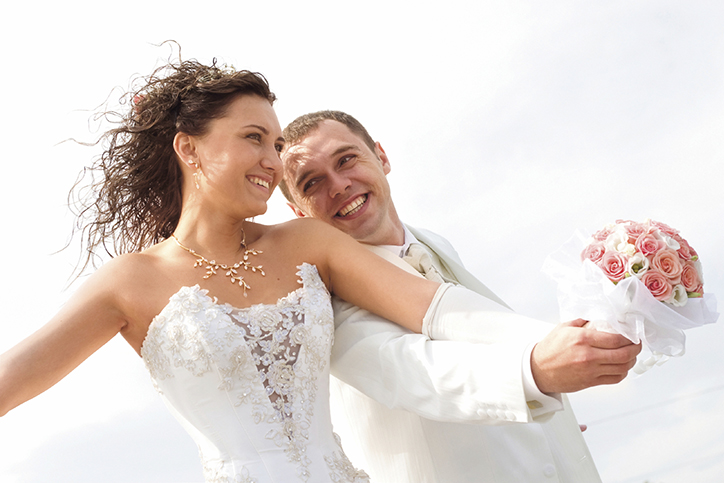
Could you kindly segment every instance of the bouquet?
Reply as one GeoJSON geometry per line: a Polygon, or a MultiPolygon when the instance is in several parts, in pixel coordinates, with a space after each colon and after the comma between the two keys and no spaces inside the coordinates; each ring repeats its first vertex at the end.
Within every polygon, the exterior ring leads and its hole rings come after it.
{"type": "Polygon", "coordinates": [[[643,351],[633,371],[640,374],[671,357],[684,355],[685,341],[683,330],[714,322],[718,319],[715,296],[704,292],[702,266],[697,253],[676,230],[663,223],[650,220],[641,223],[628,220],[619,220],[598,231],[586,240],[578,234],[546,260],[542,270],[558,282],[559,302],[561,317],[565,320],[580,318],[588,320],[593,327],[599,330],[622,334],[635,343],[643,342],[643,351]]]}

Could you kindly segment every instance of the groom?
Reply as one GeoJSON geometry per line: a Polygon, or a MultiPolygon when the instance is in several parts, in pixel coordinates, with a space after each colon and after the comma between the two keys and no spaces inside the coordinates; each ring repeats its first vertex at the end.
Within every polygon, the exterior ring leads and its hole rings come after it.
{"type": "Polygon", "coordinates": [[[511,313],[510,308],[465,269],[450,243],[436,234],[404,225],[397,215],[386,176],[390,170],[390,163],[382,148],[353,117],[338,111],[324,111],[301,116],[284,129],[284,180],[280,186],[297,216],[321,219],[368,245],[371,250],[402,268],[423,273],[427,278],[458,283],[496,302],[501,317],[508,317],[514,338],[486,345],[463,342],[432,341],[335,298],[335,342],[332,354],[332,390],[334,426],[354,463],[368,471],[373,481],[394,483],[545,482],[597,482],[600,478],[564,394],[600,384],[614,384],[625,378],[640,348],[621,336],[581,328],[583,321],[568,322],[555,327],[511,313]]]}

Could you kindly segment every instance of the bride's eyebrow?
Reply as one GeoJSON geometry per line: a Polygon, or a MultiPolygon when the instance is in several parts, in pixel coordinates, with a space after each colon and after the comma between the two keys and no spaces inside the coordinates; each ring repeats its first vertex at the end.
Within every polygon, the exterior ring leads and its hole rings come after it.
{"type": "Polygon", "coordinates": [[[250,124],[243,127],[246,128],[255,128],[260,130],[263,134],[268,135],[269,135],[269,130],[265,127],[260,125],[254,124],[250,124]]]}

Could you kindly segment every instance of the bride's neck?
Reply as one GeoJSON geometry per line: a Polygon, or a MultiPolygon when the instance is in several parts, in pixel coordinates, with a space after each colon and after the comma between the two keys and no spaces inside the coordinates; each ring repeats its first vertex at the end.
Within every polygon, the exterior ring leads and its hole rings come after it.
{"type": "MultiPolygon", "coordinates": [[[[212,216],[198,217],[182,216],[174,232],[177,239],[185,246],[192,249],[210,259],[215,258],[219,260],[226,256],[234,256],[243,251],[241,246],[245,236],[244,230],[248,231],[249,222],[242,220],[235,220],[220,216],[212,216]]],[[[249,243],[248,236],[245,241],[249,243]]]]}

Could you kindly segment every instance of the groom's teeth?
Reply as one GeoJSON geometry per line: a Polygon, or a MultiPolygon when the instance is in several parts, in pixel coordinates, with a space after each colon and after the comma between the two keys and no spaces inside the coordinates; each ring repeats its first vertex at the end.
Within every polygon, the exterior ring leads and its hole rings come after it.
{"type": "Polygon", "coordinates": [[[354,201],[342,209],[338,212],[338,216],[342,216],[343,217],[353,213],[357,212],[366,201],[368,196],[364,195],[354,200],[354,201]]]}

